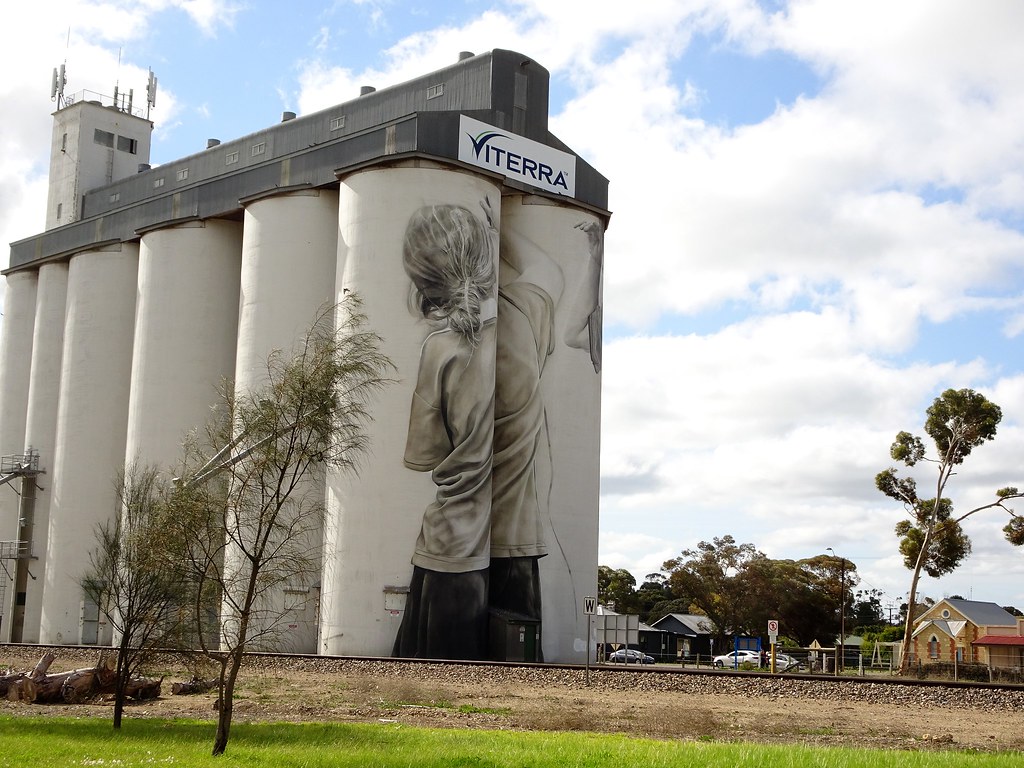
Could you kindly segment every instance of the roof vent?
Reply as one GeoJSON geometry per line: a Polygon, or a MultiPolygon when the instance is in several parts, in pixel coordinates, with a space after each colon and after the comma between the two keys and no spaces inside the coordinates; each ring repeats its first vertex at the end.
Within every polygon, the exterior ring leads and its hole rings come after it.
{"type": "Polygon", "coordinates": [[[209,149],[215,147],[221,144],[221,140],[214,138],[208,138],[206,148],[209,149]]]}
{"type": "Polygon", "coordinates": [[[138,166],[138,173],[141,173],[150,170],[152,166],[148,163],[139,163],[138,166]]]}
{"type": "Polygon", "coordinates": [[[360,86],[360,96],[364,96],[375,92],[376,88],[372,86],[360,86]]]}
{"type": "Polygon", "coordinates": [[[461,51],[458,55],[458,61],[463,61],[470,58],[474,57],[475,53],[468,51],[461,51]]]}
{"type": "Polygon", "coordinates": [[[281,122],[287,122],[296,118],[296,113],[292,111],[282,111],[281,122]]]}

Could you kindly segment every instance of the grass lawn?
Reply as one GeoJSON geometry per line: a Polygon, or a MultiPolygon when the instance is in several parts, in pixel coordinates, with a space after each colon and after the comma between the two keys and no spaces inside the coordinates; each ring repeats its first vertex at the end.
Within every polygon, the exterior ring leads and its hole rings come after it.
{"type": "Polygon", "coordinates": [[[872,768],[892,765],[901,768],[1019,768],[1021,753],[919,752],[701,742],[661,741],[600,734],[433,729],[418,728],[391,723],[373,724],[234,724],[226,754],[217,758],[210,756],[214,733],[213,722],[151,719],[126,719],[120,733],[114,733],[107,718],[0,717],[0,766],[197,766],[272,766],[276,768],[330,766],[390,766],[524,768],[528,766],[559,768],[602,766],[655,768],[662,766],[729,768],[872,768]]]}

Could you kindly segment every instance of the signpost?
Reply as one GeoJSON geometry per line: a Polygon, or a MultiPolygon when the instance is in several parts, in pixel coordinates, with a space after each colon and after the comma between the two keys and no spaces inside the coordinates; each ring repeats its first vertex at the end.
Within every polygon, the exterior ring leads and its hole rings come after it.
{"type": "Polygon", "coordinates": [[[584,596],[584,612],[586,616],[587,629],[586,630],[586,662],[585,681],[588,687],[590,683],[590,656],[591,648],[592,626],[591,616],[596,615],[597,602],[597,598],[593,596],[584,596]]]}
{"type": "Polygon", "coordinates": [[[771,655],[770,670],[773,675],[776,671],[776,649],[775,649],[779,628],[779,624],[778,620],[768,620],[768,632],[770,643],[770,651],[771,655]]]}

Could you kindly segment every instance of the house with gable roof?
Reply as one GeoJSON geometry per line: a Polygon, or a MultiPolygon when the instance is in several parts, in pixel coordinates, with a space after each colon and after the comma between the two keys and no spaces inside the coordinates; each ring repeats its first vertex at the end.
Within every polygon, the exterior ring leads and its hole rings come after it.
{"type": "Polygon", "coordinates": [[[1024,617],[1016,617],[994,603],[950,598],[944,598],[920,615],[916,623],[912,638],[911,657],[925,664],[936,662],[974,662],[1002,668],[1024,668],[1024,617]]]}
{"type": "Polygon", "coordinates": [[[714,656],[714,630],[711,620],[706,616],[701,615],[672,613],[665,616],[652,623],[652,627],[667,633],[672,637],[673,648],[669,649],[670,654],[681,660],[687,660],[698,654],[702,656],[714,656]]]}

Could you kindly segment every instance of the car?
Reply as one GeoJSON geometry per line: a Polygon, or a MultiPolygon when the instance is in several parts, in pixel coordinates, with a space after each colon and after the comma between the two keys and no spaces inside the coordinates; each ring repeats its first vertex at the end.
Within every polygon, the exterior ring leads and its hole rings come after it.
{"type": "Polygon", "coordinates": [[[786,654],[776,653],[775,658],[775,668],[777,672],[783,672],[797,669],[801,666],[801,662],[797,659],[786,654]]]}
{"type": "Polygon", "coordinates": [[[612,663],[647,664],[654,664],[656,659],[637,650],[631,649],[621,649],[614,652],[608,656],[607,661],[612,663]]]}
{"type": "Polygon", "coordinates": [[[713,666],[717,668],[734,667],[740,667],[745,664],[749,663],[754,667],[760,667],[760,656],[759,652],[751,650],[740,650],[723,655],[714,657],[713,662],[713,666]]]}

